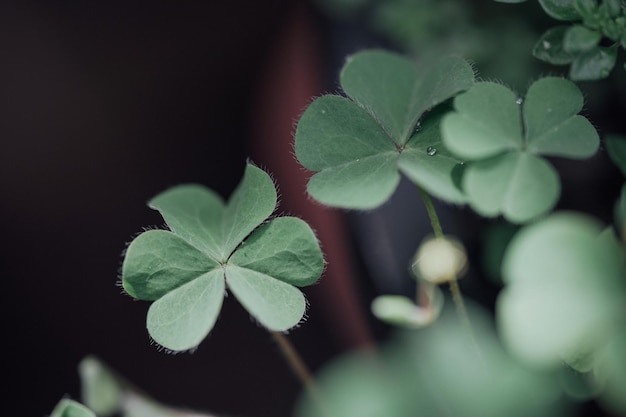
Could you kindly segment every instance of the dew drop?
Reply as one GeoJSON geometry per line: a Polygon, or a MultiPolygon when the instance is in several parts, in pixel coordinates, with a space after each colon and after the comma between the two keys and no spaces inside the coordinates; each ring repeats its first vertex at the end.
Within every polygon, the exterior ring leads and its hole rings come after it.
{"type": "Polygon", "coordinates": [[[326,110],[321,110],[322,115],[323,114],[326,114],[326,110]]]}
{"type": "Polygon", "coordinates": [[[437,149],[431,146],[429,146],[426,150],[426,151],[429,156],[433,156],[437,153],[437,149]]]}
{"type": "Polygon", "coordinates": [[[550,49],[551,47],[551,45],[549,41],[544,40],[542,43],[543,48],[546,49],[550,49]]]}
{"type": "Polygon", "coordinates": [[[413,133],[416,133],[420,131],[421,129],[421,124],[419,121],[416,125],[413,133]]]}
{"type": "Polygon", "coordinates": [[[520,97],[521,98],[517,98],[516,102],[519,106],[520,105],[523,103],[523,99],[520,97]]]}

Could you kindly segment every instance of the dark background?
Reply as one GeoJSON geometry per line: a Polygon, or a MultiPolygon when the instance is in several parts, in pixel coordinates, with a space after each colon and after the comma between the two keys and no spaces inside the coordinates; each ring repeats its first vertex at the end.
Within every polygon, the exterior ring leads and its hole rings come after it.
{"type": "MultiPolygon", "coordinates": [[[[280,109],[281,100],[269,96],[290,93],[291,83],[279,91],[286,67],[276,67],[284,53],[299,51],[311,66],[297,67],[304,78],[319,73],[300,93],[307,99],[334,88],[334,75],[342,55],[362,47],[382,44],[354,22],[336,26],[309,4],[291,1],[165,2],[53,2],[28,0],[0,2],[0,217],[3,231],[0,262],[2,284],[2,373],[6,386],[2,415],[45,416],[64,394],[79,399],[78,361],[93,353],[162,402],[235,416],[288,416],[301,388],[266,332],[254,324],[231,296],[227,299],[216,328],[194,354],[167,355],[151,345],[145,327],[146,303],[134,302],[116,285],[124,247],[143,227],[162,224],[160,217],[145,206],[147,200],[165,188],[183,182],[202,182],[227,197],[241,178],[247,157],[254,155],[261,166],[273,166],[272,152],[277,145],[255,130],[268,127],[259,120],[269,109],[280,109]],[[311,44],[284,43],[309,36],[317,40],[311,44]]],[[[385,334],[374,322],[369,330],[347,334],[341,328],[335,301],[326,302],[320,295],[334,290],[335,283],[322,281],[318,288],[305,290],[311,301],[308,321],[289,336],[314,370],[339,352],[385,334]]],[[[622,179],[603,151],[587,163],[556,161],[565,182],[560,207],[585,210],[608,222],[622,179]]],[[[588,117],[607,131],[624,131],[624,98],[588,83],[588,117]]],[[[464,211],[455,214],[451,229],[466,237],[471,250],[478,250],[481,237],[476,231],[486,222],[464,211]]],[[[466,291],[489,304],[494,290],[482,281],[463,282],[466,291]]],[[[377,286],[365,280],[357,292],[356,307],[365,309],[377,286]]],[[[280,129],[290,134],[304,102],[288,109],[280,129]]],[[[354,274],[368,276],[363,266],[369,255],[346,248],[355,261],[354,274]]],[[[297,204],[285,197],[288,209],[298,214],[297,204]]],[[[358,230],[359,219],[349,222],[358,230]]]]}

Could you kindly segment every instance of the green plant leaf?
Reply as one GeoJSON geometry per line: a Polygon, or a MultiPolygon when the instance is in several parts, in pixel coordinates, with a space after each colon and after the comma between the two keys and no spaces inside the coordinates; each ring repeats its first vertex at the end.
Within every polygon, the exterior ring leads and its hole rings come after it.
{"type": "Polygon", "coordinates": [[[564,48],[564,38],[570,26],[556,26],[547,30],[539,39],[533,48],[532,55],[543,61],[556,65],[564,65],[569,64],[573,61],[574,57],[572,54],[567,52],[564,48]]]}
{"type": "Polygon", "coordinates": [[[291,285],[259,272],[234,265],[230,265],[225,268],[226,272],[226,278],[229,288],[247,311],[265,327],[274,331],[284,331],[298,324],[304,315],[306,308],[306,302],[302,293],[296,288],[291,285]]]}
{"type": "Polygon", "coordinates": [[[433,111],[428,117],[421,122],[419,129],[411,138],[397,160],[397,167],[406,177],[435,197],[451,202],[460,204],[465,202],[465,197],[458,186],[460,182],[460,174],[464,163],[458,158],[450,153],[442,142],[440,125],[444,111],[433,111]]]}
{"type": "Polygon", "coordinates": [[[454,99],[454,106],[457,111],[446,116],[441,126],[444,143],[451,152],[464,159],[476,159],[490,157],[506,151],[522,148],[523,140],[521,128],[521,115],[518,104],[516,103],[517,97],[511,90],[499,84],[488,82],[476,83],[474,88],[454,99]]]}
{"type": "Polygon", "coordinates": [[[555,77],[547,77],[537,81],[531,85],[524,100],[523,107],[525,133],[528,150],[534,153],[549,156],[556,156],[577,159],[589,158],[595,154],[599,147],[599,138],[595,129],[587,119],[577,114],[582,109],[584,100],[582,94],[576,85],[568,80],[555,77]]]}
{"type": "Polygon", "coordinates": [[[612,134],[614,135],[607,135],[605,139],[605,144],[607,152],[611,160],[617,167],[626,178],[626,136],[612,134]]]}
{"type": "Polygon", "coordinates": [[[50,416],[51,417],[96,417],[96,414],[83,405],[76,401],[69,399],[62,399],[55,407],[50,416]]]}
{"type": "Polygon", "coordinates": [[[598,354],[598,359],[594,371],[603,386],[599,396],[599,402],[603,408],[618,415],[622,415],[626,414],[626,373],[622,370],[626,369],[626,331],[622,328],[613,334],[609,341],[598,354]]]}
{"type": "Polygon", "coordinates": [[[86,356],[79,364],[79,370],[81,390],[81,399],[85,405],[99,416],[106,417],[110,416],[118,412],[123,398],[123,389],[120,383],[110,370],[105,367],[98,359],[92,356],[86,356]]]}
{"type": "Polygon", "coordinates": [[[574,0],[574,5],[579,14],[584,18],[590,17],[594,15],[594,14],[598,8],[598,4],[597,0],[574,0]]]}
{"type": "Polygon", "coordinates": [[[566,52],[573,54],[587,51],[598,45],[603,35],[597,31],[588,28],[582,25],[574,25],[566,31],[563,41],[563,47],[566,52]]]}
{"type": "Polygon", "coordinates": [[[581,16],[577,9],[575,5],[575,0],[539,0],[539,2],[542,7],[547,14],[555,19],[568,21],[575,20],[580,20],[581,16]]]}
{"type": "Polygon", "coordinates": [[[290,285],[304,286],[315,282],[323,272],[324,262],[318,241],[309,226],[302,220],[291,217],[281,217],[262,224],[275,209],[276,193],[272,180],[264,171],[248,163],[242,180],[226,205],[210,190],[198,185],[182,185],[166,191],[153,199],[149,204],[161,213],[171,230],[149,230],[137,236],[128,247],[122,267],[122,284],[127,293],[133,297],[153,302],[147,313],[147,327],[151,337],[160,345],[172,351],[188,350],[198,345],[212,330],[220,311],[227,286],[253,317],[272,330],[286,330],[298,323],[304,313],[305,299],[300,290],[290,285]]]}
{"type": "Polygon", "coordinates": [[[188,185],[176,187],[161,194],[149,202],[150,207],[159,211],[172,231],[217,261],[222,262],[230,255],[235,248],[248,234],[274,211],[277,199],[275,188],[271,179],[261,170],[248,164],[242,181],[225,206],[222,199],[210,190],[198,185],[188,185]]]}
{"type": "Polygon", "coordinates": [[[435,111],[422,121],[425,113],[457,93],[470,87],[473,82],[473,70],[467,62],[457,57],[448,57],[421,71],[409,60],[392,53],[374,50],[359,53],[349,58],[341,72],[341,85],[348,98],[330,95],[320,97],[309,106],[299,120],[295,136],[296,157],[304,167],[317,173],[311,177],[307,188],[310,195],[323,204],[346,208],[371,209],[379,206],[389,199],[400,182],[400,171],[417,184],[438,197],[456,203],[461,203],[465,200],[455,183],[456,179],[453,172],[460,162],[446,151],[441,141],[437,127],[441,116],[441,111],[435,111]]]}
{"type": "Polygon", "coordinates": [[[609,76],[616,63],[617,57],[617,48],[611,47],[597,47],[585,52],[577,55],[571,65],[569,76],[572,80],[579,81],[586,81],[603,79],[609,76]]]}
{"type": "Polygon", "coordinates": [[[603,344],[621,311],[626,295],[626,290],[621,273],[622,259],[614,241],[600,238],[601,227],[596,220],[581,214],[564,212],[555,214],[518,232],[507,248],[503,265],[503,274],[506,284],[505,288],[499,296],[496,309],[499,327],[505,344],[519,357],[535,365],[552,368],[560,365],[563,360],[573,360],[596,351],[603,344]]]}
{"type": "Polygon", "coordinates": [[[313,232],[306,222],[298,218],[292,217],[277,218],[262,226],[248,239],[241,246],[232,256],[229,263],[266,274],[287,283],[298,286],[310,285],[318,279],[324,267],[323,257],[319,246],[313,232]]]}
{"type": "Polygon", "coordinates": [[[388,199],[397,186],[400,176],[395,166],[397,155],[395,147],[384,131],[367,112],[348,100],[337,96],[327,95],[319,98],[312,103],[303,114],[298,124],[295,142],[296,155],[303,166],[312,171],[320,171],[311,178],[308,185],[308,192],[317,200],[327,205],[366,208],[376,207],[388,199]]]}
{"type": "Polygon", "coordinates": [[[446,115],[440,125],[444,144],[453,154],[470,161],[463,172],[462,187],[472,208],[482,215],[492,217],[502,214],[507,220],[518,223],[528,221],[548,212],[556,204],[560,191],[560,184],[556,170],[539,155],[575,158],[587,158],[598,150],[599,140],[597,133],[588,120],[576,114],[582,109],[583,100],[579,89],[570,81],[555,77],[547,77],[537,81],[530,86],[525,99],[519,98],[508,88],[492,82],[477,83],[472,89],[456,97],[454,101],[455,112],[446,115]]]}
{"type": "Polygon", "coordinates": [[[368,417],[391,416],[396,417],[433,416],[493,417],[562,416],[563,410],[555,402],[559,389],[553,377],[525,366],[507,353],[500,344],[493,330],[493,323],[487,313],[468,302],[468,313],[475,336],[475,343],[471,342],[466,330],[452,309],[444,309],[442,317],[430,326],[419,330],[394,331],[375,356],[362,352],[353,352],[334,359],[323,367],[316,377],[325,405],[323,414],[309,394],[302,396],[297,403],[295,415],[299,417],[342,417],[351,416],[368,417]]]}
{"type": "Polygon", "coordinates": [[[392,295],[384,295],[376,297],[371,304],[371,311],[378,319],[392,325],[413,329],[421,328],[430,325],[438,318],[443,306],[443,295],[438,286],[425,282],[418,283],[424,288],[424,292],[428,298],[428,305],[423,307],[416,305],[414,301],[404,296],[392,295]]]}
{"type": "Polygon", "coordinates": [[[172,351],[181,351],[191,349],[199,344],[212,330],[221,309],[225,290],[224,275],[222,268],[218,268],[206,273],[183,285],[172,290],[151,304],[147,316],[147,328],[154,341],[172,351]]]}
{"type": "Polygon", "coordinates": [[[221,224],[224,210],[224,202],[220,196],[203,186],[195,184],[188,184],[170,188],[149,201],[148,206],[159,212],[172,232],[216,261],[223,260],[224,256],[221,246],[223,239],[221,224]]]}
{"type": "Polygon", "coordinates": [[[358,53],[350,57],[341,71],[340,80],[342,88],[346,94],[365,109],[372,113],[396,145],[401,146],[406,144],[413,133],[418,121],[426,111],[470,87],[473,82],[473,71],[464,59],[453,56],[443,58],[421,72],[410,60],[389,52],[373,50],[358,53]]]}
{"type": "Polygon", "coordinates": [[[128,247],[122,269],[124,291],[135,298],[151,301],[161,297],[170,291],[190,281],[219,266],[219,264],[172,232],[161,230],[150,230],[139,235],[128,247]]]}
{"type": "Polygon", "coordinates": [[[463,178],[463,187],[468,194],[471,207],[478,213],[487,217],[493,217],[501,213],[510,221],[514,223],[524,223],[547,212],[556,204],[560,191],[560,186],[558,175],[552,166],[543,159],[528,153],[508,153],[470,164],[463,178]]]}

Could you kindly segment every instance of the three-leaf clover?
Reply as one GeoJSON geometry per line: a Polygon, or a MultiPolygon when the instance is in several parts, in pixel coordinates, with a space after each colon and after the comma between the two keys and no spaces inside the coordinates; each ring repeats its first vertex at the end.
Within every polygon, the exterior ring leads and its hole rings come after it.
{"type": "Polygon", "coordinates": [[[197,346],[212,329],[219,314],[227,288],[250,314],[263,326],[274,331],[284,331],[298,324],[305,312],[306,302],[302,292],[294,286],[310,285],[320,277],[324,262],[317,239],[307,223],[295,217],[278,217],[266,221],[275,209],[277,202],[276,190],[269,174],[248,163],[243,179],[227,203],[210,189],[194,184],[176,186],[158,195],[148,203],[150,207],[159,211],[171,230],[149,230],[136,237],[128,247],[122,267],[122,284],[128,294],[139,299],[153,301],[147,315],[147,328],[152,338],[163,347],[175,351],[187,350],[197,346]]]}
{"type": "Polygon", "coordinates": [[[591,157],[599,147],[598,134],[589,121],[578,113],[583,106],[583,97],[577,86],[570,81],[555,77],[547,77],[532,83],[523,101],[505,86],[491,82],[477,83],[471,90],[456,97],[453,103],[456,111],[446,115],[442,123],[442,134],[444,143],[452,153],[471,162],[466,166],[461,183],[471,207],[482,216],[492,217],[503,214],[506,219],[515,223],[526,222],[549,211],[555,205],[560,193],[560,182],[557,172],[549,162],[540,156],[557,156],[578,159],[591,157]]]}
{"type": "Polygon", "coordinates": [[[474,73],[470,65],[458,56],[447,57],[420,71],[410,60],[389,52],[374,50],[361,52],[349,57],[340,74],[340,84],[347,97],[336,95],[325,95],[313,101],[300,118],[295,135],[295,152],[300,163],[306,168],[317,173],[310,179],[307,189],[312,197],[324,204],[346,208],[368,209],[380,206],[393,194],[400,180],[401,173],[433,195],[454,203],[464,203],[464,197],[454,179],[461,162],[447,151],[441,142],[439,127],[441,112],[435,111],[422,121],[423,116],[434,107],[473,85],[474,73]]]}

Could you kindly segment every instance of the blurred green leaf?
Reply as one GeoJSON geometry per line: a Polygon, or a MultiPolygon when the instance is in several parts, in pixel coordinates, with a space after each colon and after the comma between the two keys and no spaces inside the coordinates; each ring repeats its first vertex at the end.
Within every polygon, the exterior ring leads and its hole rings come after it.
{"type": "Polygon", "coordinates": [[[578,13],[584,18],[589,16],[593,16],[598,8],[598,4],[597,0],[574,0],[574,5],[578,13]]]}
{"type": "Polygon", "coordinates": [[[81,398],[85,405],[95,412],[99,417],[108,417],[118,412],[122,401],[123,389],[120,383],[110,370],[99,361],[96,357],[88,356],[83,359],[79,364],[79,370],[81,389],[81,398]]]}
{"type": "Polygon", "coordinates": [[[547,30],[536,43],[532,52],[535,57],[543,61],[556,65],[565,65],[571,63],[574,58],[571,54],[565,51],[564,46],[564,38],[570,26],[556,26],[547,30]]]}
{"type": "Polygon", "coordinates": [[[438,286],[425,282],[420,282],[428,299],[428,306],[419,306],[412,300],[404,296],[390,295],[382,295],[374,299],[371,306],[372,313],[380,320],[396,326],[416,329],[430,325],[438,318],[443,306],[443,295],[438,286]]]}
{"type": "Polygon", "coordinates": [[[96,414],[80,403],[70,399],[62,399],[56,406],[49,417],[96,417],[96,414]]]}
{"type": "Polygon", "coordinates": [[[550,16],[558,20],[564,20],[568,21],[577,20],[581,19],[581,16],[577,9],[575,5],[575,0],[539,0],[540,4],[546,13],[550,16]]]}
{"type": "MultiPolygon", "coordinates": [[[[490,318],[486,312],[468,302],[468,313],[473,327],[475,344],[453,310],[445,308],[442,317],[429,327],[415,331],[399,331],[393,334],[388,343],[380,349],[380,356],[374,357],[364,353],[351,353],[335,359],[325,366],[316,377],[326,402],[327,417],[343,417],[347,416],[372,417],[436,416],[491,417],[561,416],[563,411],[558,404],[559,387],[553,376],[527,368],[509,355],[500,346],[490,318]]],[[[298,402],[296,416],[301,417],[319,416],[311,398],[305,395],[298,402]]]]}
{"type": "Polygon", "coordinates": [[[626,414],[626,372],[623,371],[626,369],[626,332],[623,327],[622,322],[622,328],[614,334],[610,341],[605,345],[603,349],[599,354],[595,371],[596,377],[601,385],[601,392],[599,398],[601,405],[610,412],[615,413],[622,416],[626,414]]]}
{"type": "Polygon", "coordinates": [[[312,197],[324,204],[346,208],[369,209],[381,206],[393,193],[400,182],[400,172],[435,196],[456,203],[463,203],[464,197],[456,185],[454,171],[461,164],[442,145],[438,127],[442,111],[435,110],[423,120],[424,114],[440,103],[471,86],[473,82],[473,70],[467,62],[457,57],[447,57],[420,71],[410,60],[392,53],[373,50],[361,52],[349,57],[341,72],[341,85],[349,98],[330,95],[320,97],[309,106],[299,120],[295,136],[295,149],[298,160],[306,168],[317,173],[310,179],[307,188],[312,197]]]}
{"type": "Polygon", "coordinates": [[[127,249],[122,269],[122,284],[130,296],[153,302],[147,313],[147,328],[152,338],[163,347],[175,351],[187,350],[197,346],[211,331],[220,312],[225,290],[230,289],[243,306],[263,325],[271,330],[284,331],[296,325],[304,314],[306,306],[303,294],[292,285],[304,286],[315,282],[321,274],[324,262],[317,239],[308,225],[298,218],[286,217],[273,219],[260,226],[275,209],[277,196],[274,185],[268,174],[253,165],[248,164],[242,180],[226,205],[214,192],[199,185],[181,185],[161,193],[149,203],[161,213],[171,230],[151,230],[143,233],[133,240],[127,249]]]}
{"type": "Polygon", "coordinates": [[[607,9],[611,17],[615,17],[620,15],[621,14],[622,14],[624,8],[622,0],[603,0],[603,4],[607,9]]]}
{"type": "Polygon", "coordinates": [[[587,51],[598,45],[602,37],[602,34],[594,30],[588,29],[587,27],[580,25],[573,25],[566,32],[563,41],[563,48],[567,53],[574,54],[587,51]]]}
{"type": "Polygon", "coordinates": [[[463,188],[469,196],[471,207],[478,213],[487,217],[494,217],[502,213],[507,220],[516,223],[523,223],[549,211],[556,204],[560,191],[560,184],[557,172],[548,162],[529,153],[516,153],[503,154],[473,163],[468,167],[463,179],[463,188]]]}
{"type": "Polygon", "coordinates": [[[617,57],[617,49],[613,47],[596,47],[588,51],[577,55],[573,61],[570,68],[570,78],[575,81],[586,81],[602,79],[608,77],[616,63],[617,57]]]}
{"type": "Polygon", "coordinates": [[[600,239],[601,228],[596,220],[581,214],[564,212],[555,214],[518,232],[507,249],[503,265],[503,274],[506,286],[498,298],[497,317],[502,336],[507,346],[519,357],[538,366],[555,367],[569,359],[575,367],[578,358],[595,352],[606,340],[626,299],[626,289],[622,274],[622,256],[614,241],[600,239]]]}

